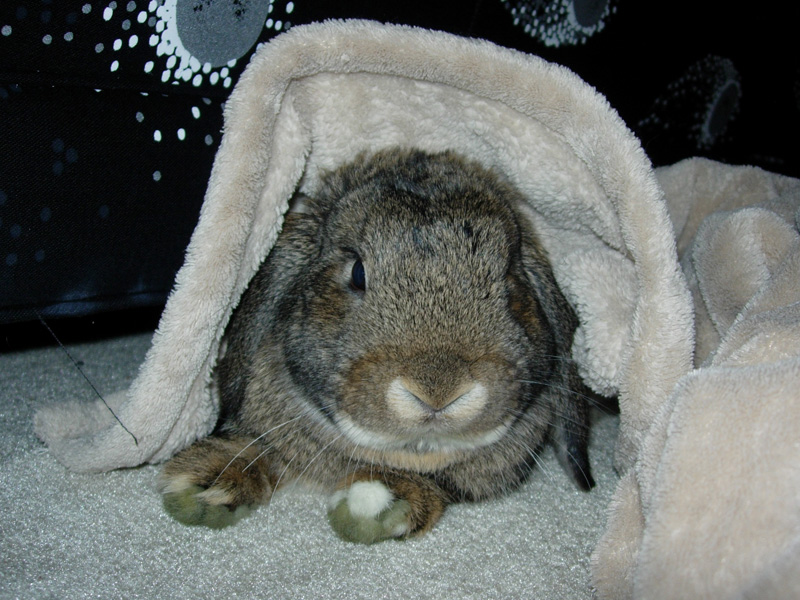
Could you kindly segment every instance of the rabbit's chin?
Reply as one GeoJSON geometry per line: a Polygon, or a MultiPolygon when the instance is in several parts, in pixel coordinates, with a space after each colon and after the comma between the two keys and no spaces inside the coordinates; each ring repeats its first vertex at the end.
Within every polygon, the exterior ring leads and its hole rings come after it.
{"type": "Polygon", "coordinates": [[[362,448],[388,453],[410,454],[415,456],[434,455],[459,455],[495,443],[504,437],[513,423],[513,417],[495,427],[479,433],[461,434],[438,431],[434,427],[416,434],[407,436],[394,435],[370,430],[358,424],[346,414],[338,413],[334,419],[341,433],[352,443],[362,448]]]}

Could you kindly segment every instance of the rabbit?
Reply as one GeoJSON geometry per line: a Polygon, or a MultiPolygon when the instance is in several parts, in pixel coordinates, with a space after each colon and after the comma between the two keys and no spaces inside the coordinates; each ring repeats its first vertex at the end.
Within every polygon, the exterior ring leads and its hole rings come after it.
{"type": "Polygon", "coordinates": [[[215,375],[220,395],[220,422],[213,434],[175,455],[163,468],[158,480],[166,510],[183,523],[221,527],[233,524],[289,480],[305,480],[329,492],[329,522],[342,539],[364,543],[422,535],[433,527],[450,503],[495,498],[518,487],[532,473],[543,445],[551,439],[560,462],[582,490],[594,487],[587,452],[589,409],[583,386],[569,354],[577,318],[558,288],[549,261],[529,222],[518,210],[527,200],[500,175],[451,151],[430,153],[414,149],[393,148],[366,155],[323,176],[318,193],[298,200],[300,208],[288,214],[276,244],[252,280],[230,322],[215,375]]]}

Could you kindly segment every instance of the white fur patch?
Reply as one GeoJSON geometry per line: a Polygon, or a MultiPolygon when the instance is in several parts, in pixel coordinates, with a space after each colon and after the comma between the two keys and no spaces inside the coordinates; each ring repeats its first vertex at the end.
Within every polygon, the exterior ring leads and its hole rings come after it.
{"type": "MultiPolygon", "coordinates": [[[[183,474],[160,478],[158,487],[161,494],[178,494],[197,485],[192,475],[183,473],[183,474]]],[[[210,505],[221,505],[233,503],[233,495],[231,492],[212,487],[204,490],[195,495],[210,505]]]]}
{"type": "Polygon", "coordinates": [[[394,496],[390,490],[382,483],[377,481],[360,481],[351,485],[347,492],[347,501],[350,512],[354,517],[374,518],[390,506],[394,500],[394,496]]]}
{"type": "Polygon", "coordinates": [[[388,406],[396,415],[402,419],[411,421],[423,418],[427,415],[427,411],[423,409],[421,401],[403,385],[402,379],[398,377],[393,380],[387,388],[385,399],[388,406]]]}
{"type": "Polygon", "coordinates": [[[234,499],[234,496],[231,492],[219,489],[220,488],[211,487],[197,494],[197,497],[202,499],[207,503],[213,505],[224,505],[233,503],[234,499]]]}
{"type": "Polygon", "coordinates": [[[381,449],[399,447],[404,445],[406,441],[368,430],[355,423],[349,416],[341,412],[335,415],[337,424],[340,430],[351,441],[357,445],[370,448],[377,448],[381,449]]]}
{"type": "MultiPolygon", "coordinates": [[[[409,421],[416,421],[430,416],[430,408],[408,388],[402,378],[398,377],[391,381],[387,388],[385,399],[388,406],[399,418],[409,421]]],[[[441,409],[441,414],[451,419],[465,422],[479,416],[488,402],[488,391],[482,383],[476,382],[466,384],[459,395],[448,405],[441,409]]]]}
{"type": "Polygon", "coordinates": [[[463,394],[444,409],[444,413],[449,416],[462,421],[468,421],[479,416],[487,404],[488,398],[488,392],[485,386],[480,383],[475,383],[468,391],[463,394]]]}
{"type": "Polygon", "coordinates": [[[160,475],[158,482],[158,489],[161,494],[179,493],[195,485],[192,475],[183,474],[168,476],[160,475]]]}
{"type": "Polygon", "coordinates": [[[384,453],[388,451],[408,451],[416,453],[424,453],[437,452],[448,453],[474,449],[492,444],[502,438],[508,430],[513,421],[513,417],[496,427],[481,434],[460,437],[446,434],[426,434],[420,437],[397,438],[371,431],[358,425],[347,415],[339,412],[336,416],[336,421],[340,430],[350,441],[359,446],[379,450],[384,453]]]}

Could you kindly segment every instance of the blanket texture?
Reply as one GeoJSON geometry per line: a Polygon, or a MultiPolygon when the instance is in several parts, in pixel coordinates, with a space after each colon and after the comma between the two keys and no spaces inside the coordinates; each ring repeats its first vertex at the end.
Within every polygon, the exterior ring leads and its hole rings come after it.
{"type": "Polygon", "coordinates": [[[683,268],[693,296],[696,319],[695,369],[685,375],[649,416],[636,464],[622,477],[610,506],[608,527],[593,556],[593,574],[599,598],[800,598],[800,470],[796,467],[800,452],[800,244],[800,181],[751,168],[730,166],[694,158],[657,172],[668,200],[683,268]]]}
{"type": "Polygon", "coordinates": [[[125,430],[102,404],[65,403],[39,411],[35,428],[59,460],[75,471],[92,472],[162,461],[211,430],[219,408],[211,375],[230,313],[275,240],[290,199],[297,189],[313,195],[320,174],[363,151],[399,145],[434,151],[452,148],[505,174],[530,199],[529,216],[540,231],[559,283],[581,319],[572,351],[587,384],[597,392],[620,399],[620,424],[615,447],[615,466],[622,479],[610,506],[608,527],[593,556],[593,579],[599,598],[652,597],[686,597],[728,597],[797,588],[792,569],[800,549],[797,522],[797,441],[791,438],[800,416],[795,383],[800,381],[798,293],[797,181],[695,160],[655,172],[634,136],[602,97],[568,70],[485,42],[411,28],[355,21],[297,27],[259,49],[226,105],[224,137],[214,165],[202,213],[152,345],[132,386],[109,399],[125,430]]]}

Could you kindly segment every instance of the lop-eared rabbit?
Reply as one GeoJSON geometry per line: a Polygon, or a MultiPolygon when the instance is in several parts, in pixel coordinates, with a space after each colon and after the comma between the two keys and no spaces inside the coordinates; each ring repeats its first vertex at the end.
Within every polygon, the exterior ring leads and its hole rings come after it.
{"type": "Polygon", "coordinates": [[[220,422],[214,434],[177,454],[164,468],[159,481],[167,510],[181,522],[219,527],[231,524],[252,507],[268,502],[276,488],[299,478],[330,491],[329,521],[342,538],[365,543],[424,534],[436,523],[449,503],[494,498],[516,488],[534,471],[542,446],[551,440],[562,464],[582,490],[594,486],[587,457],[588,405],[574,363],[569,359],[576,318],[557,286],[549,261],[529,221],[519,212],[526,199],[500,175],[452,152],[431,154],[416,150],[393,149],[362,156],[325,176],[316,195],[298,199],[299,208],[288,214],[278,241],[249,286],[231,320],[216,374],[221,400],[220,422]]]}

